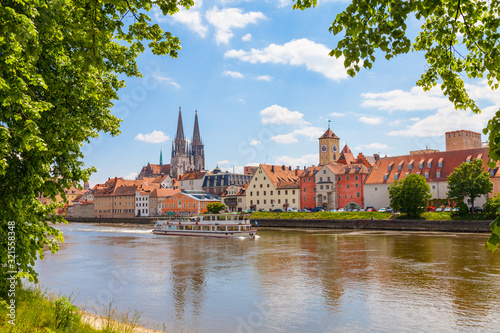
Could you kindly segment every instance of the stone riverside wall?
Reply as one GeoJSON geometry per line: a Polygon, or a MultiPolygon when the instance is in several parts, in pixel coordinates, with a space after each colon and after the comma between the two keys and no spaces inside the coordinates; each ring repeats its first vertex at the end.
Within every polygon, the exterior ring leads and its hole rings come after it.
{"type": "MultiPolygon", "coordinates": [[[[312,220],[306,219],[302,220],[294,219],[251,219],[252,224],[258,223],[258,227],[297,228],[320,228],[343,229],[389,230],[412,231],[433,231],[456,232],[491,232],[489,225],[491,221],[461,221],[457,220],[451,221],[436,221],[414,220],[312,220]]],[[[73,218],[70,217],[66,218],[69,222],[92,223],[119,223],[142,224],[153,224],[158,219],[154,217],[126,218],[73,218]]]]}
{"type": "Polygon", "coordinates": [[[89,223],[114,223],[118,224],[122,223],[129,224],[154,224],[158,218],[156,217],[148,217],[126,218],[95,218],[73,217],[64,217],[68,222],[89,223]]]}
{"type": "Polygon", "coordinates": [[[437,221],[415,220],[307,220],[285,219],[252,219],[252,225],[257,221],[258,228],[262,227],[311,228],[351,229],[382,230],[419,231],[463,232],[491,232],[489,225],[492,221],[437,221]]]}

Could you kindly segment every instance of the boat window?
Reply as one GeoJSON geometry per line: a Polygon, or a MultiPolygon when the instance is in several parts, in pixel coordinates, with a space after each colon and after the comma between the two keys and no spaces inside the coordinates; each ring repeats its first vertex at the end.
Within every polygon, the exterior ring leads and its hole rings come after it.
{"type": "Polygon", "coordinates": [[[176,230],[184,230],[184,226],[182,225],[178,225],[176,230]]]}
{"type": "Polygon", "coordinates": [[[209,231],[210,230],[210,226],[202,226],[202,230],[209,231]]]}
{"type": "Polygon", "coordinates": [[[193,230],[201,230],[201,226],[197,225],[195,225],[194,227],[193,225],[193,230]]]}
{"type": "Polygon", "coordinates": [[[226,227],[224,226],[217,226],[217,231],[226,231],[226,227]]]}
{"type": "Polygon", "coordinates": [[[188,225],[188,227],[187,225],[185,230],[192,230],[192,226],[188,225]]]}

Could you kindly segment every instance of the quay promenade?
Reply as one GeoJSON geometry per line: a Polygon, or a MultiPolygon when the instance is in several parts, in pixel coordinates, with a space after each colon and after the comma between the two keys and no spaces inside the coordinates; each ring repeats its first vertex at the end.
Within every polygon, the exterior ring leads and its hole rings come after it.
{"type": "MultiPolygon", "coordinates": [[[[317,228],[340,229],[387,230],[412,231],[424,231],[472,233],[487,233],[491,231],[489,227],[490,221],[486,220],[474,221],[448,220],[440,221],[416,220],[342,220],[280,219],[252,219],[251,223],[259,227],[288,228],[317,228]]],[[[67,222],[90,223],[107,223],[140,224],[153,225],[157,219],[161,219],[161,217],[114,218],[84,218],[66,217],[67,222]]]]}

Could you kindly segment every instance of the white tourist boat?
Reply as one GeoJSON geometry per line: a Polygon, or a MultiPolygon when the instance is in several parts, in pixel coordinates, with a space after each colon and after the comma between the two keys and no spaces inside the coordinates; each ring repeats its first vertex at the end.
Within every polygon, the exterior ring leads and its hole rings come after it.
{"type": "Polygon", "coordinates": [[[154,226],[153,233],[163,235],[190,236],[228,238],[255,238],[257,231],[251,224],[249,218],[250,214],[206,214],[202,215],[184,218],[180,217],[157,221],[154,226]]]}

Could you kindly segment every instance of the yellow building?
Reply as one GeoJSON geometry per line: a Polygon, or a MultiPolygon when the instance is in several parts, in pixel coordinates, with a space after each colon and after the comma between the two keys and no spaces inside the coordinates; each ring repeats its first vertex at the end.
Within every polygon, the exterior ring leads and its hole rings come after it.
{"type": "Polygon", "coordinates": [[[299,183],[298,176],[301,171],[297,169],[293,170],[291,167],[261,164],[258,168],[253,177],[246,190],[246,199],[247,209],[270,211],[274,209],[281,209],[285,210],[290,208],[294,208],[298,209],[300,207],[299,192],[299,183]]]}
{"type": "Polygon", "coordinates": [[[337,162],[340,156],[339,143],[340,139],[332,132],[330,128],[319,138],[319,165],[322,166],[326,165],[332,162],[337,162]]]}

